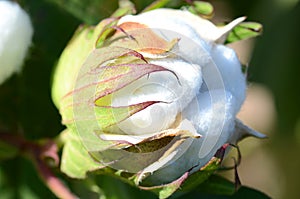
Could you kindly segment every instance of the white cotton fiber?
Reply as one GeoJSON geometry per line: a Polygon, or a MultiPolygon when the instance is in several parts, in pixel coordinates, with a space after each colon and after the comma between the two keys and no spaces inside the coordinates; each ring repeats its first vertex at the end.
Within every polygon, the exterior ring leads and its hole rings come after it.
{"type": "Polygon", "coordinates": [[[32,39],[33,32],[33,28],[29,17],[27,13],[16,3],[10,1],[6,1],[0,0],[0,84],[1,84],[14,73],[19,72],[22,66],[32,39]]]}

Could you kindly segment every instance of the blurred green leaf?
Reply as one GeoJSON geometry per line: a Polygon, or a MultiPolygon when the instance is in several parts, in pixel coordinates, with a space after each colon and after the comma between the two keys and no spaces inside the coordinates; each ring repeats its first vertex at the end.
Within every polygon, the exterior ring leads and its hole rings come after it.
{"type": "Polygon", "coordinates": [[[226,43],[232,43],[238,41],[243,40],[254,37],[259,36],[262,32],[262,26],[260,23],[252,22],[242,22],[231,31],[228,36],[225,42],[226,43]]]}
{"type": "Polygon", "coordinates": [[[17,155],[19,150],[15,147],[0,140],[0,163],[3,160],[14,157],[17,155]]]}
{"type": "Polygon", "coordinates": [[[126,183],[114,177],[106,175],[98,175],[94,177],[95,181],[98,185],[105,195],[107,199],[153,199],[157,198],[153,193],[146,191],[141,190],[126,183]]]}
{"type": "Polygon", "coordinates": [[[174,199],[186,199],[184,198],[193,199],[200,199],[198,198],[205,199],[270,199],[270,197],[263,193],[259,191],[255,190],[251,188],[242,186],[237,192],[232,195],[221,194],[215,193],[208,193],[204,191],[203,193],[201,190],[201,184],[198,188],[182,196],[178,197],[174,197],[174,199]]]}
{"type": "Polygon", "coordinates": [[[235,199],[241,199],[239,198],[248,199],[271,199],[270,197],[263,193],[257,190],[253,189],[249,187],[242,186],[233,196],[232,198],[235,199]]]}
{"type": "MultiPolygon", "coordinates": [[[[6,112],[0,112],[1,117],[6,117],[12,114],[15,116],[11,118],[15,121],[15,127],[9,128],[18,132],[22,132],[27,139],[36,139],[56,136],[63,128],[60,121],[60,116],[51,99],[50,92],[50,81],[54,63],[56,62],[58,57],[70,38],[75,29],[78,25],[79,21],[75,19],[56,6],[44,1],[26,0],[19,0],[31,17],[34,29],[33,43],[23,69],[20,75],[8,82],[11,90],[6,94],[13,93],[0,99],[1,103],[7,101],[12,101],[4,104],[8,107],[4,109],[10,108],[12,113],[6,115],[6,112]]],[[[2,86],[1,84],[0,92],[2,95],[2,86]]]]}
{"type": "Polygon", "coordinates": [[[157,0],[155,1],[149,5],[145,8],[144,9],[142,12],[145,12],[156,9],[161,8],[167,5],[170,1],[171,0],[157,0]]]}
{"type": "Polygon", "coordinates": [[[1,163],[0,172],[0,195],[1,199],[20,199],[18,198],[27,199],[37,199],[42,198],[53,199],[57,199],[48,188],[44,184],[40,179],[32,163],[26,159],[20,158],[15,158],[1,163]]]}
{"type": "Polygon", "coordinates": [[[233,195],[235,191],[235,187],[234,183],[224,178],[217,175],[211,175],[206,181],[194,189],[197,190],[199,192],[206,193],[222,195],[233,195]]]}
{"type": "Polygon", "coordinates": [[[102,19],[111,15],[118,7],[118,1],[116,0],[113,1],[99,0],[52,0],[46,0],[57,5],[65,11],[69,12],[71,14],[83,22],[91,25],[97,23],[102,19]]]}
{"type": "Polygon", "coordinates": [[[84,198],[91,199],[106,199],[105,193],[103,191],[97,184],[95,180],[93,178],[89,177],[89,178],[81,180],[74,180],[70,183],[70,187],[73,192],[80,198],[86,199],[84,198]]]}

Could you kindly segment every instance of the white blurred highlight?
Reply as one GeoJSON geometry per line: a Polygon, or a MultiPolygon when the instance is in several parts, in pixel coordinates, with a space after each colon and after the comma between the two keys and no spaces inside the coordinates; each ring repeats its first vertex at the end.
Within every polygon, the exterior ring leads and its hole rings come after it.
{"type": "Polygon", "coordinates": [[[33,28],[29,17],[27,13],[16,3],[9,1],[0,1],[0,84],[10,77],[14,73],[20,72],[29,47],[31,43],[33,32],[33,28]]]}

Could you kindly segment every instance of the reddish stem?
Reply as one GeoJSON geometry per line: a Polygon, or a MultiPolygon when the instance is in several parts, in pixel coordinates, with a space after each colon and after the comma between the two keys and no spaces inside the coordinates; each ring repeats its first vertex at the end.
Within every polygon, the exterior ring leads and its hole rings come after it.
{"type": "Polygon", "coordinates": [[[73,199],[77,198],[74,194],[69,191],[69,190],[59,179],[45,163],[43,160],[39,159],[35,159],[36,163],[36,166],[41,178],[42,178],[45,183],[49,188],[58,198],[67,199],[73,199]]]}
{"type": "Polygon", "coordinates": [[[67,199],[72,199],[79,198],[69,191],[69,190],[53,172],[45,160],[51,158],[54,162],[57,167],[59,160],[57,153],[57,149],[56,145],[53,141],[49,141],[43,144],[38,144],[38,143],[26,140],[24,137],[13,134],[8,132],[4,132],[0,130],[0,140],[11,145],[16,147],[21,152],[28,156],[32,159],[36,166],[38,172],[41,178],[48,187],[58,198],[67,199]]]}

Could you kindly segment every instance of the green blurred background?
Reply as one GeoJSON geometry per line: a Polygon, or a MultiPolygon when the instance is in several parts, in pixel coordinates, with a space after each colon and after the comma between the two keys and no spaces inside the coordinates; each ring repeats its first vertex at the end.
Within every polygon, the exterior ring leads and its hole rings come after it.
{"type": "MultiPolygon", "coordinates": [[[[250,138],[241,143],[243,158],[239,171],[240,177],[243,184],[259,189],[274,198],[283,198],[296,199],[300,198],[300,157],[300,109],[300,65],[298,60],[300,56],[300,4],[298,0],[254,0],[250,1],[230,0],[216,0],[210,1],[215,7],[215,22],[227,22],[236,17],[246,15],[249,21],[256,21],[262,23],[264,27],[263,35],[258,38],[233,44],[243,62],[249,64],[248,78],[249,82],[249,97],[239,115],[245,122],[257,130],[267,134],[269,138],[265,140],[257,140],[250,138]]],[[[84,23],[95,24],[100,20],[110,15],[118,6],[118,1],[90,0],[17,0],[30,15],[34,26],[34,37],[30,53],[22,73],[11,78],[4,84],[0,86],[0,128],[8,131],[21,132],[29,139],[38,139],[46,137],[55,137],[63,128],[60,123],[60,117],[51,100],[50,91],[51,74],[56,61],[78,25],[84,23]]],[[[56,198],[53,194],[45,187],[38,177],[32,164],[26,159],[6,153],[7,157],[0,160],[0,198],[56,198]]],[[[140,191],[120,185],[122,198],[129,198],[128,192],[138,193],[140,191]]],[[[152,0],[134,0],[138,11],[150,4],[152,0]]],[[[80,182],[74,181],[65,181],[79,193],[83,192],[80,182]]],[[[105,178],[102,183],[114,193],[114,187],[120,182],[114,181],[105,184],[105,178]]],[[[170,7],[180,7],[180,0],[171,1],[170,7]]],[[[231,179],[233,173],[222,173],[231,179]]],[[[151,194],[144,197],[154,198],[151,194]]],[[[233,162],[229,158],[228,165],[233,162]]],[[[110,198],[118,197],[113,194],[110,198]]],[[[65,180],[65,176],[60,176],[65,180]]]]}

